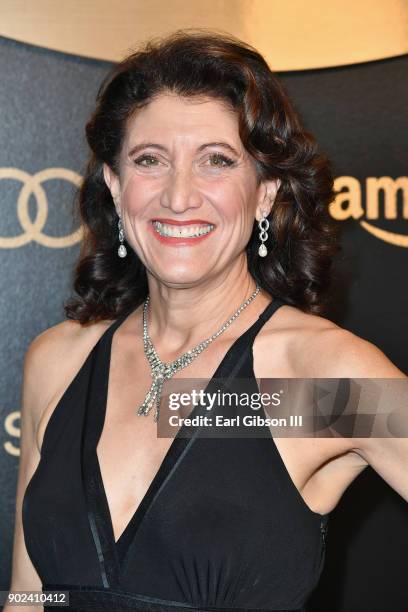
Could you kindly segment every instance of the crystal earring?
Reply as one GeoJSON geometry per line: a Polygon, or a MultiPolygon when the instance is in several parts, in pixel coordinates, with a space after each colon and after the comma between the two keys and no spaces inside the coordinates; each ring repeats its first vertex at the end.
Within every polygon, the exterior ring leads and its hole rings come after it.
{"type": "Polygon", "coordinates": [[[261,245],[259,247],[258,252],[259,256],[264,257],[266,256],[268,252],[266,247],[264,243],[268,240],[268,235],[267,231],[269,228],[269,222],[267,218],[267,214],[264,210],[262,214],[262,219],[258,222],[258,226],[260,230],[259,237],[261,241],[261,245]]]}
{"type": "Polygon", "coordinates": [[[121,218],[119,217],[118,224],[120,245],[118,248],[118,256],[122,258],[126,257],[127,253],[127,250],[124,244],[123,245],[124,239],[124,232],[121,218]]]}

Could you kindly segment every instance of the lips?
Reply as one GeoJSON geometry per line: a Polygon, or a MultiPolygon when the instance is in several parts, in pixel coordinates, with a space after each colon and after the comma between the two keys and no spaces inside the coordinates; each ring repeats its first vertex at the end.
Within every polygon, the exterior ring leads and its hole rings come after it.
{"type": "Polygon", "coordinates": [[[206,220],[198,219],[183,221],[177,221],[169,219],[157,218],[151,221],[150,227],[157,239],[167,244],[179,245],[184,244],[195,244],[200,242],[211,234],[215,230],[215,225],[206,220]]]}
{"type": "Polygon", "coordinates": [[[207,225],[211,224],[211,222],[207,220],[199,219],[195,219],[182,221],[168,218],[154,218],[151,220],[153,224],[153,222],[157,221],[168,224],[175,225],[187,225],[192,224],[192,225],[196,224],[207,225]]]}

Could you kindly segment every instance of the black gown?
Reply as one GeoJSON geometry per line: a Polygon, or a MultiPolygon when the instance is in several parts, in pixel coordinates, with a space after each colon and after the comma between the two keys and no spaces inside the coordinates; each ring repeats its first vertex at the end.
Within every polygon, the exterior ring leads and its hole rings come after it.
{"type": "MultiPolygon", "coordinates": [[[[25,491],[22,510],[24,537],[29,556],[42,582],[42,591],[69,590],[70,604],[64,608],[77,611],[134,610],[165,612],[209,610],[224,611],[304,611],[307,600],[317,584],[323,567],[328,516],[313,512],[303,499],[289,474],[267,426],[265,437],[200,437],[200,427],[193,428],[193,434],[186,437],[183,425],[174,439],[144,497],[116,543],[96,450],[103,429],[106,407],[112,335],[128,315],[122,315],[103,334],[66,390],[48,421],[43,440],[40,462],[25,491]]],[[[264,324],[284,302],[276,297],[248,329],[230,347],[211,379],[250,379],[255,384],[252,347],[256,335],[264,324]]],[[[57,609],[46,603],[44,610],[57,609]]]]}

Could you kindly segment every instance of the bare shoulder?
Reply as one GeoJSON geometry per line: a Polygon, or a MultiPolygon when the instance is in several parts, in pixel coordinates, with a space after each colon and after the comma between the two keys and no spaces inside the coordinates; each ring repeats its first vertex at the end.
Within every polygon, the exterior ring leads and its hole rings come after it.
{"type": "Polygon", "coordinates": [[[65,370],[67,365],[80,359],[82,354],[96,342],[104,331],[108,328],[112,321],[104,321],[84,326],[75,321],[65,320],[44,330],[33,339],[29,345],[25,355],[25,367],[38,382],[46,382],[61,371],[61,366],[65,370]]]}
{"type": "Polygon", "coordinates": [[[106,329],[111,325],[113,321],[108,320],[84,326],[75,321],[66,320],[44,330],[33,339],[26,350],[24,361],[24,391],[29,400],[27,404],[29,406],[30,416],[36,430],[40,422],[57,402],[70,382],[76,374],[92,349],[106,329]]]}
{"type": "Polygon", "coordinates": [[[37,359],[48,358],[52,359],[62,354],[72,343],[79,344],[85,344],[93,341],[91,339],[97,339],[104,330],[108,328],[113,321],[109,320],[83,325],[76,321],[72,320],[65,320],[46,329],[36,336],[31,342],[26,353],[26,358],[33,360],[36,356],[37,359]]]}
{"type": "MultiPolygon", "coordinates": [[[[284,304],[265,325],[260,336],[258,346],[262,354],[271,356],[269,362],[275,367],[274,355],[279,354],[282,366],[279,376],[306,378],[333,378],[350,377],[393,378],[406,377],[375,344],[358,336],[352,332],[339,326],[325,317],[304,312],[298,308],[284,304]]],[[[274,373],[267,374],[263,366],[261,376],[276,376],[274,373]]]]}

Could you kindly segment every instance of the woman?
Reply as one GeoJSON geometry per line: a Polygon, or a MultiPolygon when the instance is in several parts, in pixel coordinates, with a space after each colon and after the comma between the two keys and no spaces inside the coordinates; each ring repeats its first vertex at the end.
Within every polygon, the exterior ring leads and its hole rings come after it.
{"type": "Polygon", "coordinates": [[[369,464],[408,500],[408,484],[404,468],[408,453],[402,440],[339,438],[202,438],[195,429],[192,437],[158,438],[156,422],[163,381],[180,378],[270,378],[357,377],[406,378],[378,348],[320,316],[328,297],[331,259],[337,250],[337,231],[327,211],[334,194],[329,162],[303,128],[279,82],[255,49],[230,36],[189,30],[149,44],[120,63],[103,83],[86,133],[92,152],[78,200],[85,235],[74,283],[76,294],[66,306],[67,320],[43,332],[31,343],[25,359],[21,454],[12,589],[69,590],[71,610],[147,610],[162,612],[181,609],[302,610],[320,575],[324,559],[327,518],[348,485],[369,464]]]}

